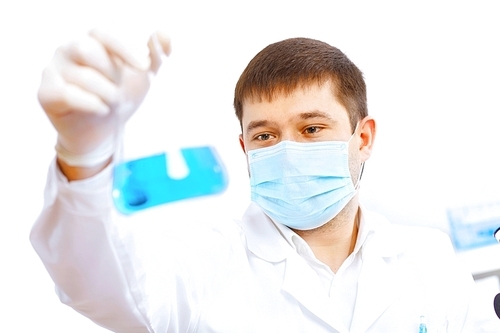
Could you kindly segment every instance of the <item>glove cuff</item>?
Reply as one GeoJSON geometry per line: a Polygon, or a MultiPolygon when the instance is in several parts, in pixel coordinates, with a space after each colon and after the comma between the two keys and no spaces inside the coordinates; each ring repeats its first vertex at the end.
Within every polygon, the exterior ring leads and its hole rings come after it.
{"type": "Polygon", "coordinates": [[[90,152],[83,154],[76,154],[69,151],[63,146],[58,142],[55,147],[57,153],[57,157],[68,165],[76,167],[92,167],[103,163],[113,156],[116,151],[116,145],[114,140],[109,140],[90,152]]]}

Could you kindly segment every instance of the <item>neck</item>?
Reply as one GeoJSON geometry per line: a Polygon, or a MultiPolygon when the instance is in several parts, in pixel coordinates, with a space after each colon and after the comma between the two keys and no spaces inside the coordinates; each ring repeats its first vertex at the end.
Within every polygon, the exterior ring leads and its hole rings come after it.
{"type": "Polygon", "coordinates": [[[344,261],[353,251],[356,243],[358,232],[358,203],[355,197],[336,217],[321,227],[311,230],[293,230],[307,242],[318,260],[329,266],[334,273],[336,273],[344,261]]]}

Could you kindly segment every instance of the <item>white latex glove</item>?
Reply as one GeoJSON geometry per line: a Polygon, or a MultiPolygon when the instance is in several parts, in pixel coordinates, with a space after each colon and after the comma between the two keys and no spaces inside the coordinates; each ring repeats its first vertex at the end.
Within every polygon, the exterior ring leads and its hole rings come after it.
{"type": "Polygon", "coordinates": [[[109,160],[116,150],[123,126],[144,99],[149,88],[152,75],[156,73],[162,63],[162,54],[169,55],[171,46],[169,38],[159,32],[152,34],[148,42],[149,58],[137,59],[134,55],[115,39],[101,31],[93,30],[82,39],[62,46],[56,51],[51,62],[43,72],[41,84],[38,93],[38,100],[58,133],[56,148],[58,158],[70,166],[81,167],[92,167],[109,160]]]}

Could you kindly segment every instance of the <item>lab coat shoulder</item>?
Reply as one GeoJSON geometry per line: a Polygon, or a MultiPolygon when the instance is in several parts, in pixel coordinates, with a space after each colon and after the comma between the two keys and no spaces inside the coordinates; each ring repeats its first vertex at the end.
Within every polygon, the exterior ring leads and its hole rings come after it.
{"type": "Polygon", "coordinates": [[[365,222],[369,231],[365,248],[364,254],[370,254],[387,258],[392,257],[396,257],[400,260],[411,260],[416,267],[423,265],[428,267],[441,261],[445,261],[453,264],[458,263],[450,238],[445,232],[435,228],[416,226],[411,226],[390,222],[383,216],[374,212],[364,210],[365,222]]]}

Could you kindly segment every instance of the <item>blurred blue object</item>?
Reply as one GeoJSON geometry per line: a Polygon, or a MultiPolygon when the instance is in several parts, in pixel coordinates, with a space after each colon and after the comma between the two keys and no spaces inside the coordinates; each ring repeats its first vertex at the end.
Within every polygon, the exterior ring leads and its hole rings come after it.
{"type": "Polygon", "coordinates": [[[494,234],[496,230],[500,227],[500,202],[493,202],[483,204],[466,206],[450,209],[447,211],[452,240],[457,250],[467,250],[488,245],[497,244],[494,234]]]}
{"type": "Polygon", "coordinates": [[[188,169],[187,175],[179,180],[170,177],[167,168],[169,157],[167,153],[163,153],[121,163],[114,167],[113,200],[118,211],[124,214],[129,214],[158,205],[191,198],[221,193],[227,188],[228,178],[226,170],[215,149],[209,146],[185,148],[180,150],[188,169]]]}

